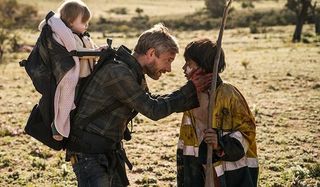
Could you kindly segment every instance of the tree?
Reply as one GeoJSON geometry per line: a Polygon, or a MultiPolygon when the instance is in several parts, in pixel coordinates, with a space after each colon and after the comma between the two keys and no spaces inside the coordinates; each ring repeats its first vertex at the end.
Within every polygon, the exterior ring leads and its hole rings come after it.
{"type": "Polygon", "coordinates": [[[287,0],[287,2],[285,6],[290,10],[296,13],[296,25],[294,33],[292,40],[294,42],[300,42],[301,40],[301,36],[303,25],[308,15],[308,10],[312,7],[311,5],[311,1],[313,0],[287,0]]]}
{"type": "Polygon", "coordinates": [[[315,33],[318,35],[320,35],[320,8],[318,7],[317,6],[317,2],[314,2],[314,4],[311,8],[311,12],[312,12],[313,19],[315,26],[315,33]]]}
{"type": "Polygon", "coordinates": [[[227,0],[205,0],[205,4],[207,8],[210,13],[214,18],[221,17],[223,14],[224,9],[226,1],[227,0]]]}

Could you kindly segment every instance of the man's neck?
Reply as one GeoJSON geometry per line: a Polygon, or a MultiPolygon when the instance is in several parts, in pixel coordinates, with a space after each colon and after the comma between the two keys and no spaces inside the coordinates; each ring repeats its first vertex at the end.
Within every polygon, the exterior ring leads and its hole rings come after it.
{"type": "Polygon", "coordinates": [[[133,52],[132,56],[136,58],[137,62],[139,63],[143,70],[143,71],[145,75],[145,66],[147,61],[145,55],[141,55],[136,53],[137,52],[133,52]]]}

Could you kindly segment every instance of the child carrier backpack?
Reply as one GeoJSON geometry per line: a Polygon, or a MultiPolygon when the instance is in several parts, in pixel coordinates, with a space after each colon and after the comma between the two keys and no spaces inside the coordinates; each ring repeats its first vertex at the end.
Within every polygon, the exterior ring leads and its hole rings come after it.
{"type": "MultiPolygon", "coordinates": [[[[71,132],[69,138],[65,138],[61,141],[54,140],[52,136],[51,126],[54,116],[54,96],[57,84],[56,83],[56,77],[61,76],[73,67],[75,63],[72,57],[75,56],[98,56],[100,57],[92,73],[78,84],[78,91],[75,100],[76,105],[81,99],[81,97],[85,89],[90,82],[97,71],[104,65],[115,60],[116,56],[116,49],[111,47],[112,40],[108,39],[107,42],[109,47],[98,52],[87,51],[73,51],[69,52],[53,38],[51,27],[47,24],[45,24],[42,30],[34,48],[26,60],[19,61],[20,66],[24,67],[35,88],[41,95],[39,102],[33,108],[30,114],[25,127],[25,132],[29,135],[51,148],[55,150],[61,150],[66,148],[71,151],[88,152],[102,152],[105,150],[86,150],[84,149],[95,147],[89,144],[96,144],[103,141],[103,137],[79,130],[78,130],[76,135],[71,132]],[[81,137],[88,137],[93,142],[86,142],[87,147],[81,147],[82,142],[79,142],[78,136],[81,137]],[[64,63],[56,64],[52,63],[53,59],[58,59],[64,63]]],[[[121,105],[121,103],[117,102],[110,106],[89,116],[85,122],[89,122],[103,113],[109,112],[115,109],[121,105]]],[[[127,140],[131,139],[130,134],[127,127],[125,138],[127,140]]],[[[46,21],[55,14],[51,11],[46,17],[46,21]]],[[[76,112],[76,108],[70,115],[72,127],[72,118],[76,112]]]]}

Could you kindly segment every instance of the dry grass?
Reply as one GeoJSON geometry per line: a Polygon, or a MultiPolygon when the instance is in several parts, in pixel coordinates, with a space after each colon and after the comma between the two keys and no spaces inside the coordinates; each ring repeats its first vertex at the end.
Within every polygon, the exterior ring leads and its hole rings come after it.
{"type": "MultiPolygon", "coordinates": [[[[138,8],[143,9],[143,14],[151,17],[168,16],[172,17],[172,18],[194,13],[196,11],[205,8],[205,4],[203,0],[163,0],[159,1],[149,0],[140,1],[142,0],[117,0],[116,2],[111,0],[84,0],[93,12],[93,17],[97,18],[101,16],[104,17],[116,19],[129,19],[133,16],[135,16],[138,14],[134,11],[138,8]],[[110,10],[115,8],[125,8],[128,10],[128,14],[124,15],[118,15],[110,12],[110,10]]],[[[31,0],[27,1],[17,0],[19,2],[36,6],[38,8],[40,15],[44,15],[51,10],[55,11],[60,3],[63,1],[59,0],[31,0]]],[[[261,1],[254,2],[255,10],[259,10],[282,9],[286,1],[287,0],[259,0],[261,1]]],[[[241,9],[241,2],[234,1],[233,6],[236,9],[241,9]]]]}
{"type": "MultiPolygon", "coordinates": [[[[249,29],[240,29],[226,30],[224,37],[223,46],[226,54],[227,68],[223,74],[222,78],[238,87],[246,98],[256,118],[257,124],[257,137],[260,168],[260,186],[320,186],[320,180],[320,75],[320,43],[294,44],[290,42],[294,26],[266,28],[267,33],[255,34],[250,34],[249,29]]],[[[50,150],[23,133],[23,129],[28,115],[32,107],[37,101],[39,96],[33,88],[31,82],[22,68],[18,67],[17,62],[28,55],[24,53],[12,53],[6,55],[5,63],[0,66],[0,186],[76,186],[75,177],[69,164],[64,161],[64,153],[50,150]]],[[[133,140],[125,143],[129,159],[134,163],[134,170],[127,172],[132,186],[175,186],[175,154],[178,137],[181,114],[173,114],[166,118],[155,122],[139,115],[135,121],[133,140]]],[[[174,32],[178,39],[182,50],[173,65],[172,72],[166,74],[158,81],[148,80],[149,86],[152,92],[161,93],[169,93],[177,89],[186,82],[182,72],[183,59],[182,55],[184,46],[189,42],[197,38],[206,37],[213,39],[217,36],[217,30],[205,31],[174,32]]],[[[163,6],[168,0],[152,2],[148,0],[140,4],[132,0],[120,0],[115,3],[110,1],[92,0],[88,4],[102,14],[112,7],[128,6],[132,15],[137,6],[154,15],[173,9],[174,4],[168,7],[163,6]],[[111,5],[100,8],[100,3],[107,3],[111,5]],[[156,11],[150,7],[155,5],[160,9],[156,11]]],[[[114,38],[114,45],[124,44],[132,49],[137,39],[136,34],[110,33],[114,38]]],[[[186,1],[179,0],[182,4],[176,12],[183,14],[204,6],[202,1],[186,1]],[[190,2],[193,8],[189,9],[186,2],[190,2]]],[[[51,1],[47,0],[39,1],[31,0],[24,3],[37,4],[43,13],[54,8],[59,1],[51,1]]],[[[21,31],[24,43],[33,44],[38,34],[28,31],[21,31]]],[[[99,44],[104,43],[105,39],[101,33],[93,33],[94,40],[99,44]]],[[[275,6],[274,1],[258,1],[275,6]]],[[[305,30],[313,32],[313,26],[306,26],[305,30]]]]}
{"type": "MultiPolygon", "coordinates": [[[[85,1],[92,11],[95,18],[101,16],[109,18],[128,19],[138,14],[134,11],[139,8],[143,9],[143,13],[149,16],[178,15],[191,14],[196,10],[200,9],[204,7],[204,1],[194,0],[175,0],[177,1],[165,0],[160,1],[146,0],[142,1],[136,0],[117,0],[116,2],[111,0],[85,0],[85,1]],[[118,15],[109,13],[110,10],[116,8],[125,8],[128,10],[128,14],[124,15],[118,15]]],[[[17,0],[27,4],[37,5],[40,14],[45,14],[51,10],[56,10],[60,2],[63,2],[59,0],[40,0],[42,1],[35,0],[25,1],[17,0]]]]}
{"type": "MultiPolygon", "coordinates": [[[[292,186],[299,183],[309,186],[319,186],[319,169],[308,169],[310,166],[319,168],[320,140],[319,112],[320,104],[319,83],[320,61],[319,44],[290,44],[290,39],[293,26],[268,28],[268,33],[251,35],[248,29],[226,30],[224,38],[224,47],[227,58],[227,69],[222,75],[223,79],[236,85],[243,93],[256,116],[258,149],[260,164],[260,186],[292,186]],[[248,62],[246,68],[242,65],[244,61],[248,62]]],[[[16,62],[27,54],[16,54],[6,58],[10,59],[6,65],[1,65],[0,88],[0,150],[0,186],[24,186],[28,184],[37,186],[47,185],[68,186],[77,184],[69,164],[64,161],[62,152],[55,152],[48,149],[24,134],[23,129],[27,115],[38,97],[23,69],[19,68],[16,62]]],[[[175,153],[181,114],[173,114],[166,118],[155,122],[139,115],[134,127],[133,140],[125,144],[129,157],[134,164],[134,169],[128,173],[132,186],[166,186],[175,185],[175,153]]],[[[151,91],[159,93],[168,93],[178,88],[185,82],[182,72],[183,59],[181,53],[173,65],[172,72],[165,75],[158,81],[148,80],[151,91]]],[[[217,31],[195,31],[175,33],[182,48],[191,40],[202,37],[212,38],[217,35],[217,31]]],[[[123,43],[132,48],[137,38],[115,38],[115,45],[123,43]]],[[[99,41],[103,41],[100,34],[96,33],[93,37],[99,41]]]]}

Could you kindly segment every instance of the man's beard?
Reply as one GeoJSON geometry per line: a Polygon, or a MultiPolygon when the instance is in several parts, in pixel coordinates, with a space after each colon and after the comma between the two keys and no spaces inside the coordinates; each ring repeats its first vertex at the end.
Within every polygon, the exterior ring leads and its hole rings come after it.
{"type": "Polygon", "coordinates": [[[155,80],[158,80],[160,78],[161,74],[158,74],[160,73],[156,70],[155,59],[153,62],[147,65],[146,64],[145,70],[147,75],[151,78],[155,80]]]}

